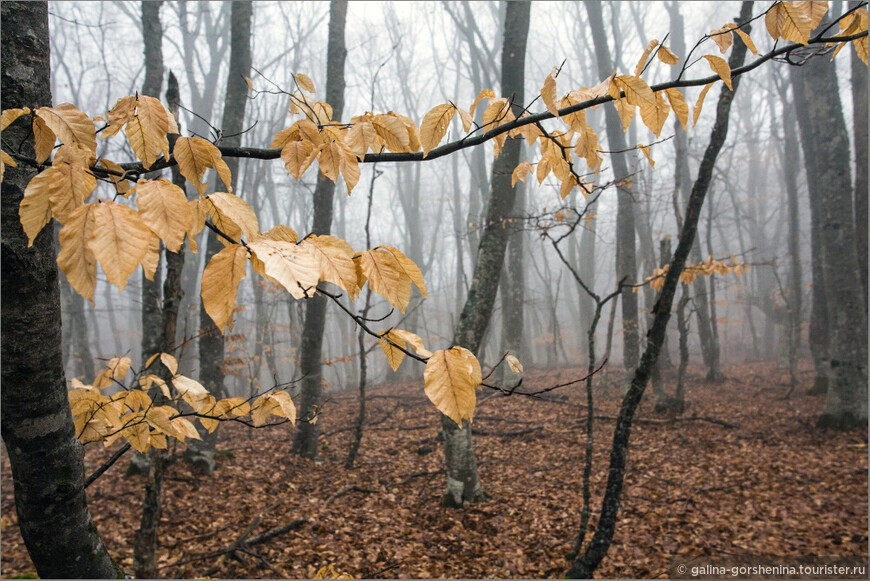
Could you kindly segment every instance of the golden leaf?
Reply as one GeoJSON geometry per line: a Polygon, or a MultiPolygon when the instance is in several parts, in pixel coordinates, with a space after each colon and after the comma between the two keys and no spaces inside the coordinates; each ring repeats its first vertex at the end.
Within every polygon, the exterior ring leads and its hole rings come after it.
{"type": "Polygon", "coordinates": [[[385,250],[374,249],[362,251],[353,258],[358,263],[361,273],[369,282],[371,290],[385,297],[389,303],[404,313],[410,300],[412,284],[411,279],[406,276],[397,259],[392,253],[385,250]]]}
{"type": "Polygon", "coordinates": [[[51,155],[57,138],[53,131],[49,128],[43,118],[39,117],[33,117],[33,125],[35,156],[37,163],[42,164],[51,155]]]}
{"type": "Polygon", "coordinates": [[[523,366],[520,362],[515,356],[509,354],[505,356],[505,360],[512,372],[520,374],[523,373],[523,366]]]}
{"type": "Polygon", "coordinates": [[[320,265],[317,257],[312,254],[309,247],[297,245],[290,242],[262,239],[254,242],[249,242],[248,246],[262,264],[263,272],[286,288],[294,298],[299,299],[305,298],[313,295],[320,277],[320,265]]]}
{"type": "Polygon", "coordinates": [[[298,181],[312,163],[316,156],[314,146],[308,141],[301,140],[288,142],[281,150],[281,158],[284,163],[286,170],[298,181]]]}
{"type": "Polygon", "coordinates": [[[806,9],[795,5],[800,4],[809,4],[802,2],[778,2],[769,9],[765,16],[765,22],[768,32],[774,40],[781,38],[804,45],[808,43],[810,33],[814,27],[813,22],[806,9]]]}
{"type": "Polygon", "coordinates": [[[158,236],[151,231],[148,249],[140,262],[142,265],[144,274],[147,280],[152,281],[159,265],[160,259],[160,251],[161,249],[159,236],[158,236]]]}
{"type": "Polygon", "coordinates": [[[613,100],[613,104],[619,116],[623,130],[623,132],[626,132],[634,116],[636,109],[634,105],[630,104],[626,98],[621,98],[613,100]]]}
{"type": "Polygon", "coordinates": [[[722,27],[723,28],[711,30],[708,34],[717,45],[723,55],[731,47],[733,40],[733,35],[729,33],[730,28],[726,25],[722,27]]]}
{"type": "Polygon", "coordinates": [[[513,119],[513,115],[511,111],[509,101],[505,98],[500,98],[496,99],[491,99],[483,115],[482,121],[483,125],[488,130],[494,127],[502,124],[508,122],[513,119]],[[493,127],[488,127],[489,125],[493,125],[493,127]]]}
{"type": "Polygon", "coordinates": [[[556,78],[557,68],[553,67],[551,71],[545,79],[544,84],[540,92],[543,101],[547,109],[554,117],[559,117],[558,108],[556,105],[557,85],[556,78]]]}
{"type": "Polygon", "coordinates": [[[217,192],[206,197],[209,214],[216,227],[235,239],[228,231],[239,232],[249,240],[259,234],[259,225],[257,217],[252,208],[240,197],[229,193],[217,192]],[[237,228],[228,227],[227,231],[223,226],[228,226],[226,222],[232,222],[237,228]]]}
{"type": "Polygon", "coordinates": [[[22,108],[16,108],[3,110],[0,114],[0,131],[4,130],[13,122],[20,117],[29,113],[32,111],[27,107],[22,108]]]}
{"type": "Polygon", "coordinates": [[[191,210],[193,218],[191,228],[188,232],[188,239],[190,246],[192,252],[197,253],[196,236],[203,230],[208,213],[207,208],[212,204],[204,204],[205,200],[194,199],[188,201],[188,205],[191,210]]]}
{"type": "Polygon", "coordinates": [[[339,143],[339,149],[341,154],[339,166],[347,189],[348,195],[351,195],[352,190],[358,183],[361,173],[358,160],[355,154],[343,144],[339,143]]]}
{"type": "Polygon", "coordinates": [[[88,243],[94,226],[93,204],[86,204],[73,211],[68,217],[67,221],[59,232],[60,250],[58,254],[57,261],[60,270],[64,272],[70,285],[83,297],[89,299],[93,306],[96,283],[96,270],[97,260],[88,243]]]}
{"type": "Polygon", "coordinates": [[[424,117],[421,123],[420,139],[423,151],[423,157],[425,158],[431,150],[435,148],[446,134],[451,120],[456,112],[456,107],[450,103],[445,103],[432,108],[424,117]]]}
{"type": "Polygon", "coordinates": [[[680,58],[668,47],[662,44],[656,54],[657,58],[662,62],[669,65],[675,65],[679,63],[680,58]]]}
{"type": "Polygon", "coordinates": [[[725,59],[712,55],[704,55],[704,57],[708,62],[711,68],[723,81],[730,90],[732,90],[731,71],[730,67],[725,59]]]}
{"type": "Polygon", "coordinates": [[[151,167],[161,152],[167,160],[169,156],[169,148],[167,134],[170,128],[169,117],[167,111],[157,99],[139,94],[136,101],[135,113],[126,124],[125,131],[133,151],[142,162],[146,169],[151,167]]]}
{"type": "Polygon", "coordinates": [[[357,121],[352,121],[352,126],[345,136],[345,143],[360,159],[364,158],[367,151],[375,145],[379,138],[370,120],[364,120],[372,118],[361,116],[353,118],[357,121]]]}
{"type": "Polygon", "coordinates": [[[377,248],[384,249],[393,254],[397,261],[400,270],[406,278],[415,284],[423,297],[428,297],[424,279],[421,271],[417,265],[403,253],[396,248],[390,246],[382,245],[377,248]]]}
{"type": "Polygon", "coordinates": [[[264,425],[274,409],[278,407],[278,402],[272,399],[268,393],[260,396],[253,402],[251,413],[252,424],[256,427],[264,425]]]}
{"type": "Polygon", "coordinates": [[[215,168],[228,191],[231,192],[231,175],[228,167],[223,160],[219,149],[212,143],[204,139],[196,137],[189,138],[180,136],[176,141],[173,151],[175,158],[178,163],[179,170],[186,179],[192,183],[201,196],[205,195],[207,183],[202,183],[201,179],[207,168],[215,168]]]}
{"type": "Polygon", "coordinates": [[[257,239],[264,238],[279,241],[284,241],[296,243],[298,240],[298,235],[294,230],[284,225],[278,225],[275,226],[268,231],[260,235],[257,239]]]}
{"type": "Polygon", "coordinates": [[[13,167],[17,167],[17,164],[11,156],[5,151],[0,151],[0,181],[2,181],[5,171],[5,166],[13,167]]]}
{"type": "Polygon", "coordinates": [[[640,148],[643,153],[651,166],[651,167],[655,168],[655,163],[651,156],[650,150],[649,146],[646,146],[642,144],[638,143],[636,147],[640,148]]]}
{"type": "Polygon", "coordinates": [[[481,374],[479,364],[473,354],[462,347],[456,346],[446,350],[440,350],[433,353],[426,365],[424,373],[425,392],[436,408],[455,422],[461,427],[464,419],[472,422],[476,401],[476,390],[481,384],[481,374]]]}
{"type": "Polygon", "coordinates": [[[309,76],[305,74],[301,73],[297,73],[294,77],[298,85],[301,89],[306,91],[310,93],[315,93],[315,87],[313,82],[309,76]]]}
{"type": "Polygon", "coordinates": [[[682,126],[684,130],[687,130],[688,117],[689,111],[688,106],[681,92],[675,88],[669,88],[664,90],[671,108],[674,112],[682,126]]]}
{"type": "Polygon", "coordinates": [[[178,363],[175,357],[170,354],[166,353],[160,353],[160,358],[161,362],[165,365],[172,375],[176,375],[178,367],[178,363]]]}
{"type": "Polygon", "coordinates": [[[35,111],[36,115],[41,118],[62,143],[69,145],[78,145],[92,154],[96,153],[96,134],[94,125],[89,117],[70,103],[63,103],[55,107],[41,107],[35,111]]]}
{"type": "Polygon", "coordinates": [[[111,110],[107,114],[107,127],[102,131],[100,139],[104,139],[118,133],[124,125],[126,125],[133,116],[135,111],[136,99],[134,96],[127,96],[119,99],[111,110]]]}
{"type": "Polygon", "coordinates": [[[654,39],[648,43],[644,52],[638,62],[635,69],[634,74],[636,76],[640,76],[646,64],[647,60],[649,56],[658,44],[658,40],[654,39]]]}
{"type": "Polygon", "coordinates": [[[147,424],[139,420],[132,420],[135,422],[123,430],[122,434],[128,441],[134,449],[143,454],[147,453],[150,446],[150,431],[147,424]]]}
{"type": "Polygon", "coordinates": [[[456,108],[463,126],[463,130],[467,133],[470,129],[473,123],[473,118],[468,112],[458,106],[457,108],[456,108]]]}
{"type": "Polygon", "coordinates": [[[400,119],[391,115],[382,114],[375,116],[372,120],[372,125],[377,135],[381,138],[388,149],[394,152],[402,152],[409,151],[409,137],[407,129],[400,119]]]}
{"type": "Polygon", "coordinates": [[[48,168],[31,179],[25,189],[24,196],[19,207],[19,217],[24,231],[28,238],[28,247],[32,246],[36,236],[41,232],[43,228],[51,219],[50,191],[57,186],[55,181],[63,179],[58,169],[48,168]]]}
{"type": "Polygon", "coordinates": [[[390,332],[391,336],[399,339],[405,341],[412,346],[419,355],[423,357],[429,357],[433,354],[425,348],[422,339],[417,335],[408,331],[400,329],[392,329],[390,332]]]}
{"type": "Polygon", "coordinates": [[[307,247],[311,254],[317,258],[320,270],[319,279],[336,285],[346,291],[352,300],[359,292],[356,271],[353,260],[354,251],[346,241],[338,237],[327,235],[312,235],[305,238],[299,245],[307,247]]]}
{"type": "Polygon", "coordinates": [[[394,335],[392,331],[388,331],[379,337],[379,343],[386,356],[388,364],[394,372],[397,371],[406,354],[396,346],[405,347],[405,341],[398,336],[394,335]]]}
{"type": "Polygon", "coordinates": [[[635,76],[618,76],[614,78],[614,85],[625,92],[625,97],[628,103],[641,107],[642,111],[645,107],[655,107],[655,98],[653,92],[649,86],[642,78],[635,76]]]}
{"type": "Polygon", "coordinates": [[[703,103],[707,93],[714,83],[707,83],[702,90],[695,105],[693,112],[693,126],[696,125],[702,109],[703,103]]]}
{"type": "MultiPolygon", "coordinates": [[[[479,102],[485,98],[495,98],[495,93],[490,89],[482,89],[472,104],[469,109],[469,115],[473,120],[475,110],[479,102]]],[[[467,127],[465,131],[468,131],[467,127]]]]}
{"type": "Polygon", "coordinates": [[[179,375],[172,378],[172,382],[176,389],[179,395],[199,413],[206,409],[213,407],[213,396],[211,403],[209,399],[211,397],[207,390],[198,382],[185,376],[179,375]]]}
{"type": "Polygon", "coordinates": [[[512,187],[516,186],[517,181],[521,181],[525,183],[526,175],[534,169],[530,162],[526,161],[523,161],[513,170],[512,175],[512,187]]]}
{"type": "Polygon", "coordinates": [[[270,400],[278,405],[272,408],[271,414],[289,419],[292,425],[296,423],[296,408],[289,394],[285,391],[281,390],[271,392],[270,396],[270,400]]]}
{"type": "Polygon", "coordinates": [[[670,113],[670,108],[662,91],[655,92],[655,107],[641,108],[641,117],[645,125],[658,137],[670,113]]]}
{"type": "Polygon", "coordinates": [[[123,291],[129,276],[136,268],[148,250],[152,233],[142,221],[137,213],[129,207],[112,202],[100,202],[91,210],[95,221],[89,237],[88,245],[100,263],[109,282],[118,286],[123,291]]]}
{"type": "Polygon", "coordinates": [[[192,227],[194,217],[183,190],[166,179],[160,178],[153,180],[141,180],[136,184],[137,203],[142,221],[156,234],[164,241],[168,250],[172,252],[179,252],[185,235],[192,227]]]}
{"type": "Polygon", "coordinates": [[[203,307],[222,333],[227,324],[232,331],[233,325],[232,315],[235,307],[238,288],[241,281],[246,276],[247,250],[244,246],[238,244],[227,247],[215,254],[206,266],[202,274],[201,295],[203,307]]]}
{"type": "Polygon", "coordinates": [[[742,29],[738,27],[733,23],[729,23],[724,25],[723,30],[731,30],[737,34],[742,40],[752,54],[757,55],[759,54],[757,49],[749,34],[742,29]]]}
{"type": "Polygon", "coordinates": [[[340,173],[341,163],[341,152],[338,143],[332,141],[322,147],[317,154],[317,160],[322,175],[336,183],[340,173]]]}

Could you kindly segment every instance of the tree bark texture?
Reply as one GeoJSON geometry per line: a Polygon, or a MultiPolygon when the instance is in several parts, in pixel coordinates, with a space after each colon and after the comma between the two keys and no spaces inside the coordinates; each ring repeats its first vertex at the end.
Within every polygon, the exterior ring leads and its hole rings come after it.
{"type": "Polygon", "coordinates": [[[835,68],[824,57],[816,56],[801,66],[791,68],[796,107],[802,112],[798,117],[807,169],[810,198],[816,200],[810,211],[818,214],[822,280],[814,279],[814,285],[824,285],[828,323],[830,364],[826,402],[818,425],[847,429],[867,423],[867,318],[863,289],[858,268],[848,135],[840,101],[835,68]]]}
{"type": "MultiPolygon", "coordinates": [[[[143,32],[145,77],[142,87],[142,95],[160,98],[164,70],[162,46],[162,27],[160,19],[160,9],[163,1],[141,1],[141,19],[143,32]]],[[[160,242],[161,251],[158,255],[158,266],[151,281],[142,272],[142,299],[141,322],[142,326],[141,349],[141,360],[142,366],[154,354],[160,352],[163,341],[163,335],[161,309],[161,272],[164,244],[160,242]]]]}
{"type": "MultiPolygon", "coordinates": [[[[647,345],[624,397],[614,432],[607,483],[597,528],[587,548],[574,562],[566,574],[570,578],[590,578],[605,556],[611,544],[617,521],[625,473],[629,442],[634,414],[641,400],[652,369],[658,357],[664,338],[680,274],[684,268],[696,235],[704,200],[710,184],[716,159],[727,137],[730,111],[734,93],[723,84],[717,105],[716,118],[709,143],[702,159],[687,207],[678,243],[658,300],[654,308],[655,316],[653,323],[647,334],[647,345]]],[[[746,46],[736,37],[729,62],[732,69],[741,65],[745,60],[746,46]]],[[[747,22],[751,16],[752,2],[744,2],[737,24],[747,22]]],[[[737,91],[740,77],[732,79],[733,87],[737,91]]]]}
{"type": "MultiPolygon", "coordinates": [[[[461,346],[476,354],[480,352],[484,335],[493,310],[510,232],[508,220],[515,206],[516,190],[511,184],[511,173],[519,162],[521,139],[508,139],[499,157],[494,161],[492,171],[492,191],[487,210],[486,222],[481,236],[471,285],[454,334],[453,344],[461,346]]],[[[477,502],[485,498],[479,479],[469,422],[463,421],[462,428],[442,413],[441,418],[447,477],[447,491],[441,502],[448,506],[461,506],[463,502],[477,502]]],[[[519,115],[524,105],[524,94],[523,90],[526,48],[529,26],[530,1],[509,2],[505,16],[504,39],[502,50],[502,94],[513,99],[514,114],[519,115]]]]}
{"type": "MultiPolygon", "coordinates": [[[[625,280],[627,287],[623,289],[621,297],[623,336],[623,361],[627,374],[633,373],[638,361],[639,340],[637,295],[630,286],[636,283],[636,259],[634,203],[627,162],[625,153],[611,153],[610,157],[617,186],[616,263],[616,280],[625,280]]],[[[603,78],[610,74],[614,67],[607,41],[600,0],[584,2],[589,18],[590,30],[595,49],[598,77],[603,78]]],[[[626,143],[621,121],[614,106],[605,106],[606,131],[610,151],[622,151],[626,149],[626,143]]]]}
{"type": "MultiPolygon", "coordinates": [[[[2,434],[11,466],[20,532],[40,578],[114,578],[122,575],[106,551],[88,511],[84,488],[83,448],[76,438],[68,401],[62,358],[60,297],[51,226],[43,229],[30,249],[17,212],[25,187],[35,173],[23,163],[16,168],[7,167],[2,187],[2,288],[0,355],[2,359],[2,434]]],[[[2,67],[2,108],[51,106],[48,13],[46,2],[3,2],[0,6],[0,17],[3,21],[0,60],[2,67]]],[[[32,135],[26,115],[3,131],[4,143],[24,143],[23,154],[34,156],[32,135]]]]}
{"type": "MultiPolygon", "coordinates": [[[[244,78],[250,74],[251,60],[251,38],[252,2],[232,2],[230,25],[230,59],[221,128],[222,134],[226,135],[221,144],[231,146],[239,146],[241,142],[248,91],[244,78]]],[[[200,321],[201,335],[199,339],[200,373],[200,383],[218,399],[225,394],[223,366],[224,362],[224,344],[223,329],[218,329],[201,304],[200,309],[200,321]]],[[[200,429],[201,440],[189,440],[184,458],[203,473],[210,474],[216,467],[214,453],[219,429],[211,433],[200,429]]],[[[224,247],[213,230],[208,230],[206,245],[206,263],[224,247]]],[[[238,178],[239,158],[227,157],[225,161],[232,175],[232,189],[235,194],[238,178]]]]}
{"type": "MultiPolygon", "coordinates": [[[[306,458],[316,458],[318,450],[319,422],[313,421],[322,401],[322,382],[323,374],[322,349],[326,318],[327,298],[317,294],[307,300],[300,349],[300,371],[302,375],[302,383],[297,430],[292,446],[292,452],[306,458]]],[[[345,42],[345,28],[347,9],[347,0],[331,0],[330,11],[327,56],[326,100],[333,107],[333,119],[340,120],[343,110],[345,82],[345,64],[347,52],[345,42]]],[[[329,179],[319,175],[314,194],[314,211],[312,232],[317,235],[329,234],[331,230],[335,184],[329,179]]]]}
{"type": "MultiPolygon", "coordinates": [[[[857,259],[864,295],[864,305],[868,304],[868,69],[852,47],[847,47],[851,56],[851,85],[853,108],[853,127],[855,162],[854,201],[857,259]]],[[[861,3],[853,0],[848,5],[853,8],[861,3]]]]}

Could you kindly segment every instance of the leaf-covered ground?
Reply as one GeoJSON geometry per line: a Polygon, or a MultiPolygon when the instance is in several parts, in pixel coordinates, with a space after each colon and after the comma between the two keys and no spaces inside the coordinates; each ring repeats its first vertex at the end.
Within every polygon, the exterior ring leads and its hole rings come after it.
{"type": "MultiPolygon", "coordinates": [[[[221,427],[220,468],[212,477],[198,476],[180,461],[169,468],[161,530],[160,574],[165,577],[310,577],[326,563],[357,577],[420,578],[463,578],[560,577],[579,522],[585,435],[581,389],[568,387],[569,401],[548,402],[519,397],[487,399],[476,412],[474,424],[481,477],[490,500],[459,511],[438,506],[444,485],[438,418],[418,385],[390,385],[371,390],[370,421],[355,470],[343,469],[357,405],[353,394],[333,396],[323,410],[320,464],[288,455],[290,427],[251,431],[240,424],[221,427]],[[241,555],[242,560],[213,557],[260,517],[253,536],[300,517],[308,521],[300,528],[252,548],[258,556],[241,555]]],[[[643,403],[633,436],[621,516],[613,546],[597,574],[603,577],[665,577],[674,558],[685,555],[866,556],[868,551],[868,454],[866,429],[845,434],[812,428],[824,396],[805,396],[806,385],[785,401],[786,374],[769,363],[726,368],[727,382],[711,386],[690,373],[687,416],[705,416],[740,425],[734,429],[704,421],[671,421],[653,414],[649,400],[643,403]]],[[[124,460],[88,489],[91,510],[108,549],[127,570],[132,570],[132,548],[141,508],[143,477],[123,478],[124,460]]],[[[2,481],[2,576],[7,577],[33,572],[17,528],[10,472],[4,451],[2,481]]],[[[605,479],[613,420],[596,420],[592,510],[597,514],[605,479]]],[[[597,380],[610,387],[598,397],[596,415],[615,417],[621,390],[615,373],[597,380]]],[[[577,369],[558,372],[527,371],[526,387],[542,387],[582,375],[577,369]]],[[[91,445],[86,456],[90,472],[114,451],[91,445]]],[[[813,375],[805,368],[801,376],[807,385],[813,375]]]]}

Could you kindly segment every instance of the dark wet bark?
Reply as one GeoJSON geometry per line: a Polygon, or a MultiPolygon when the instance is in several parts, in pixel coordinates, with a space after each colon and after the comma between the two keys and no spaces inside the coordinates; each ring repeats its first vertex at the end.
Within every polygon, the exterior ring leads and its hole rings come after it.
{"type": "MultiPolygon", "coordinates": [[[[68,401],[62,358],[60,297],[51,226],[43,229],[30,248],[19,221],[18,208],[26,185],[35,174],[25,163],[16,168],[7,167],[2,185],[2,334],[0,352],[2,363],[2,432],[11,467],[19,529],[40,578],[114,578],[121,575],[103,545],[88,510],[84,489],[83,448],[76,438],[68,401]]],[[[0,6],[0,17],[3,21],[0,60],[2,72],[2,108],[51,106],[48,13],[46,2],[3,2],[0,6]]],[[[26,117],[15,122],[3,132],[4,143],[24,143],[22,154],[33,156],[33,144],[26,117]]]]}
{"type": "MultiPolygon", "coordinates": [[[[323,374],[322,349],[325,326],[327,298],[319,294],[306,300],[306,304],[300,348],[300,371],[303,377],[299,407],[299,421],[291,452],[306,458],[316,458],[318,450],[319,422],[308,421],[314,419],[322,400],[322,378],[323,374]]],[[[333,108],[333,119],[340,120],[343,111],[345,82],[345,64],[347,52],[345,44],[345,28],[347,8],[347,0],[331,0],[330,11],[327,58],[326,100],[333,108]]],[[[330,234],[333,216],[333,200],[335,183],[319,175],[314,195],[314,212],[312,232],[317,235],[330,234]]]]}
{"type": "Polygon", "coordinates": [[[791,68],[796,107],[801,113],[798,120],[806,163],[811,210],[818,217],[818,241],[821,251],[820,261],[821,281],[814,276],[814,285],[823,285],[827,312],[829,369],[826,402],[818,425],[847,429],[867,423],[867,320],[865,298],[858,267],[850,161],[849,140],[841,105],[835,68],[823,57],[810,58],[803,66],[791,68]]]}
{"type": "MultiPolygon", "coordinates": [[[[511,215],[515,204],[516,190],[511,184],[511,173],[519,162],[521,139],[507,139],[499,157],[494,161],[492,171],[492,191],[487,211],[486,224],[481,235],[473,278],[453,339],[453,344],[462,346],[475,354],[479,353],[492,312],[502,270],[510,229],[507,220],[511,215]]],[[[477,502],[485,498],[479,479],[469,422],[463,421],[462,428],[442,413],[441,418],[447,477],[447,490],[441,502],[448,506],[461,506],[463,502],[477,502]]],[[[502,93],[513,100],[514,113],[518,116],[524,105],[524,93],[523,89],[526,47],[529,25],[530,1],[509,2],[505,16],[505,33],[502,56],[502,93]]]]}

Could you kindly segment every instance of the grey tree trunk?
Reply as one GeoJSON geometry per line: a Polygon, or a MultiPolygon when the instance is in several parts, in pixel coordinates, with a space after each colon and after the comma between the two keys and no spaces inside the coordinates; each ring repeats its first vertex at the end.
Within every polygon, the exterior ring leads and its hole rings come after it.
{"type": "Polygon", "coordinates": [[[817,201],[810,209],[819,219],[819,240],[821,251],[821,281],[814,277],[814,284],[824,286],[828,322],[830,367],[826,403],[818,425],[847,429],[867,423],[867,319],[864,295],[858,268],[848,136],[841,106],[835,69],[825,58],[815,57],[800,67],[792,67],[791,71],[800,130],[806,165],[810,198],[817,201]]]}
{"type": "MultiPolygon", "coordinates": [[[[636,272],[635,223],[632,188],[628,181],[622,180],[629,176],[627,161],[624,153],[612,153],[610,157],[615,177],[618,181],[617,190],[616,261],[616,280],[625,280],[626,285],[633,285],[636,281],[636,272]]],[[[631,288],[625,287],[621,296],[623,336],[623,364],[629,376],[637,366],[639,347],[638,312],[637,296],[631,288]]],[[[601,2],[597,0],[583,3],[589,16],[590,30],[595,49],[598,77],[603,78],[610,74],[614,67],[607,41],[607,37],[602,14],[601,2]]],[[[605,105],[606,130],[609,148],[614,151],[626,150],[625,138],[617,111],[612,105],[605,105]]]]}
{"type": "MultiPolygon", "coordinates": [[[[851,55],[851,84],[853,108],[853,129],[855,161],[854,204],[858,264],[864,295],[864,305],[868,303],[868,95],[868,69],[854,50],[848,47],[851,55]]],[[[849,4],[851,9],[862,3],[853,0],[849,4]]]]}
{"type": "MultiPolygon", "coordinates": [[[[614,433],[605,493],[596,531],[585,551],[577,557],[565,575],[570,578],[590,578],[609,550],[617,522],[626,467],[629,443],[634,415],[643,395],[653,367],[658,357],[667,327],[680,274],[684,268],[694,241],[705,197],[711,181],[715,162],[727,136],[730,111],[734,93],[723,85],[719,97],[715,121],[710,141],[702,159],[687,207],[678,243],[658,301],[654,307],[655,317],[647,336],[647,345],[622,402],[614,433]]],[[[746,47],[741,41],[735,39],[728,65],[733,69],[742,65],[745,59],[746,47]]],[[[741,25],[751,18],[752,2],[743,2],[740,16],[736,22],[741,25]]],[[[732,80],[734,91],[738,88],[740,76],[732,80]]]]}
{"type": "MultiPolygon", "coordinates": [[[[506,259],[502,299],[502,351],[509,351],[519,359],[523,361],[525,336],[524,327],[525,280],[525,223],[519,218],[509,224],[510,231],[506,259]]],[[[514,216],[520,217],[525,215],[526,200],[526,189],[524,184],[517,189],[515,206],[513,210],[514,216]]],[[[512,372],[508,366],[502,366],[502,382],[512,385],[519,379],[519,375],[512,372]]],[[[558,336],[554,329],[554,347],[558,336]]]]}
{"type": "MultiPolygon", "coordinates": [[[[292,446],[292,452],[306,458],[316,458],[318,450],[319,422],[309,421],[314,419],[322,399],[322,378],[323,374],[322,349],[326,315],[327,298],[317,294],[306,300],[306,304],[299,358],[302,383],[299,416],[300,420],[292,446]]],[[[345,82],[345,64],[347,52],[345,44],[345,28],[347,9],[347,0],[331,0],[330,11],[327,58],[326,100],[333,108],[333,119],[340,120],[343,111],[345,82]]],[[[319,176],[314,194],[314,212],[312,232],[317,235],[329,234],[331,230],[335,184],[329,179],[319,176]]]]}
{"type": "MultiPolygon", "coordinates": [[[[2,383],[2,436],[10,460],[20,532],[40,578],[115,578],[123,575],[106,551],[90,515],[84,489],[83,446],[77,441],[70,411],[62,359],[60,298],[52,228],[44,228],[29,249],[17,212],[25,187],[35,172],[27,165],[21,162],[17,168],[7,168],[2,186],[2,238],[0,242],[0,289],[2,293],[0,351],[2,383]]],[[[0,16],[3,22],[0,52],[2,108],[51,106],[48,10],[46,2],[2,2],[0,16]]],[[[4,143],[23,144],[22,154],[34,156],[32,134],[24,117],[3,131],[4,143]]]]}
{"type": "MultiPolygon", "coordinates": [[[[484,336],[493,310],[510,230],[506,226],[505,220],[510,216],[515,204],[516,190],[511,184],[511,173],[519,162],[521,139],[508,139],[499,158],[494,161],[492,171],[492,188],[485,225],[481,235],[472,282],[454,334],[453,344],[462,346],[476,354],[480,352],[484,336]]],[[[470,426],[465,420],[461,428],[452,420],[441,414],[447,477],[447,490],[441,504],[457,507],[466,502],[477,502],[485,498],[479,479],[470,426]]],[[[513,110],[518,116],[524,104],[523,90],[526,48],[529,26],[530,1],[508,2],[505,18],[501,82],[502,93],[513,98],[513,110]]]]}
{"type": "MultiPolygon", "coordinates": [[[[724,379],[718,365],[718,359],[713,357],[712,336],[707,291],[704,280],[699,276],[692,284],[693,298],[696,305],[697,326],[703,361],[706,368],[708,381],[720,381],[724,379]]],[[[692,181],[689,159],[687,134],[676,118],[674,122],[676,165],[676,172],[679,193],[683,205],[687,204],[691,193],[692,181]]],[[[679,3],[673,2],[668,7],[670,18],[670,42],[675,53],[679,55],[687,55],[684,30],[684,21],[679,9],[679,3]]],[[[695,264],[702,260],[700,241],[696,237],[689,260],[695,264]]],[[[683,63],[682,61],[675,68],[675,75],[683,63]]]]}
{"type": "MultiPolygon", "coordinates": [[[[226,137],[220,142],[224,145],[239,146],[241,142],[248,91],[244,78],[250,74],[251,60],[251,36],[252,2],[232,2],[230,25],[230,59],[221,129],[226,137]]],[[[226,391],[224,383],[224,343],[223,330],[217,327],[200,304],[200,322],[201,334],[199,339],[200,383],[217,398],[223,397],[226,391]]],[[[214,453],[219,430],[209,433],[197,424],[202,440],[190,440],[183,458],[204,474],[210,474],[216,467],[214,453]]],[[[224,247],[213,231],[208,230],[205,257],[207,262],[224,247]]],[[[232,186],[235,194],[238,177],[239,164],[238,158],[228,157],[225,161],[232,174],[232,186]]]]}
{"type": "MultiPolygon", "coordinates": [[[[144,48],[145,77],[142,88],[142,94],[160,99],[164,71],[162,45],[162,29],[159,12],[163,2],[159,1],[143,1],[141,5],[144,48]]],[[[163,341],[161,306],[161,270],[164,246],[161,241],[157,267],[152,280],[148,280],[144,273],[141,274],[142,303],[141,318],[142,329],[141,348],[141,362],[142,366],[154,354],[159,352],[163,341]]]]}

